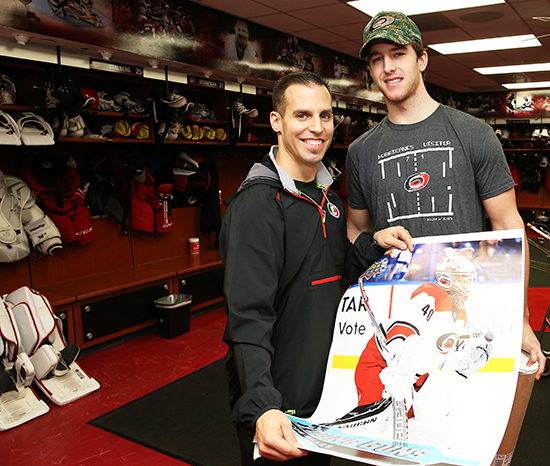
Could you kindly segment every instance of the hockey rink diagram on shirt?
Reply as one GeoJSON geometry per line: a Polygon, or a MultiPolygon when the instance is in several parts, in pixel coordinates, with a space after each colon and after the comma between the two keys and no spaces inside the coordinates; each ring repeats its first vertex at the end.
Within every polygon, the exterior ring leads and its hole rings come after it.
{"type": "Polygon", "coordinates": [[[307,420],[290,416],[295,433],[303,448],[375,465],[440,465],[489,466],[496,453],[504,434],[514,398],[521,350],[524,286],[523,280],[524,250],[522,229],[414,239],[414,252],[389,250],[363,274],[358,283],[347,290],[339,303],[321,400],[315,413],[307,420]]]}
{"type": "Polygon", "coordinates": [[[390,193],[390,198],[386,202],[388,216],[387,221],[391,223],[405,219],[422,217],[453,216],[453,198],[452,187],[448,184],[446,196],[441,196],[439,190],[433,191],[429,190],[430,177],[439,177],[443,180],[447,177],[447,172],[453,168],[453,157],[454,147],[445,147],[425,148],[399,153],[382,159],[378,161],[380,168],[381,178],[386,179],[387,177],[403,180],[403,189],[410,195],[415,197],[414,210],[407,210],[407,207],[398,203],[396,193],[390,193]],[[432,165],[430,173],[423,171],[422,162],[425,157],[441,156],[441,166],[432,165]],[[413,161],[414,172],[409,175],[403,172],[403,167],[413,161]],[[403,212],[403,215],[394,215],[394,212],[403,212]],[[439,172],[435,171],[439,168],[439,172]]]}

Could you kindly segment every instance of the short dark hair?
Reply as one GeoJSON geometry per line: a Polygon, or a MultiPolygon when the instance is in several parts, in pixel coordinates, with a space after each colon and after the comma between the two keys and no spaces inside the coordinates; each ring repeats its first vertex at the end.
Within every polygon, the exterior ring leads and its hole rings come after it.
{"type": "MultiPolygon", "coordinates": [[[[411,44],[418,58],[422,56],[423,52],[427,50],[427,47],[425,47],[417,41],[415,39],[411,44]]],[[[370,68],[367,64],[367,88],[370,89],[372,84],[374,81],[371,75],[370,70],[370,68]]],[[[422,73],[422,78],[424,79],[426,74],[426,70],[425,69],[422,73]]]]}
{"type": "Polygon", "coordinates": [[[321,77],[315,73],[303,71],[289,73],[278,80],[274,86],[272,98],[273,110],[283,116],[286,108],[286,102],[285,93],[288,87],[295,84],[298,84],[310,87],[317,86],[324,86],[332,97],[332,95],[328,83],[321,77]]]}

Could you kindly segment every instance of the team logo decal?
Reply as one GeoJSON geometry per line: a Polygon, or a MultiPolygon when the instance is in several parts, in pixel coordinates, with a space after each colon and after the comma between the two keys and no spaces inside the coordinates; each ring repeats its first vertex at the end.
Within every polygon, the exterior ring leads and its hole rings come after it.
{"type": "Polygon", "coordinates": [[[408,177],[404,183],[404,187],[407,192],[415,192],[420,190],[426,187],[429,181],[429,176],[426,172],[414,174],[408,177]]]}
{"type": "Polygon", "coordinates": [[[437,345],[438,348],[441,353],[446,354],[454,347],[458,344],[459,340],[459,336],[453,333],[449,333],[444,335],[438,338],[437,345]]]}
{"type": "Polygon", "coordinates": [[[330,214],[335,218],[340,218],[340,211],[337,206],[329,202],[327,202],[327,207],[330,214]]]}
{"type": "Polygon", "coordinates": [[[388,260],[384,257],[370,266],[368,270],[365,273],[365,278],[368,280],[385,271],[388,264],[388,260]]]}
{"type": "Polygon", "coordinates": [[[391,16],[381,16],[371,27],[371,31],[374,31],[391,24],[395,21],[395,18],[391,16]]]}

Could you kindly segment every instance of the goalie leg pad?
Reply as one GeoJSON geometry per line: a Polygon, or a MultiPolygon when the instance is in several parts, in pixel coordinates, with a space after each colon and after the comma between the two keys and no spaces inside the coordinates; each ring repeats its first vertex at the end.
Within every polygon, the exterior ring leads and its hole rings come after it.
{"type": "Polygon", "coordinates": [[[30,356],[34,355],[37,349],[45,343],[52,335],[56,327],[55,322],[55,317],[49,305],[43,296],[27,287],[22,287],[4,297],[5,301],[13,306],[13,313],[22,338],[22,345],[26,353],[30,356]]]}

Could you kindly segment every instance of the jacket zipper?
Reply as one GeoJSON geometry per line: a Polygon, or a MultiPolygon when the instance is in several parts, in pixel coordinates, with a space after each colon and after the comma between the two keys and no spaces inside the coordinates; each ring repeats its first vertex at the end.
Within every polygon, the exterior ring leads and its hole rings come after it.
{"type": "Polygon", "coordinates": [[[328,188],[323,192],[323,198],[320,206],[312,199],[306,194],[298,195],[290,191],[285,188],[285,191],[298,198],[303,199],[310,202],[316,206],[320,214],[323,228],[323,234],[325,239],[327,238],[325,221],[326,223],[326,212],[324,209],[325,202],[327,198],[328,188]]]}

